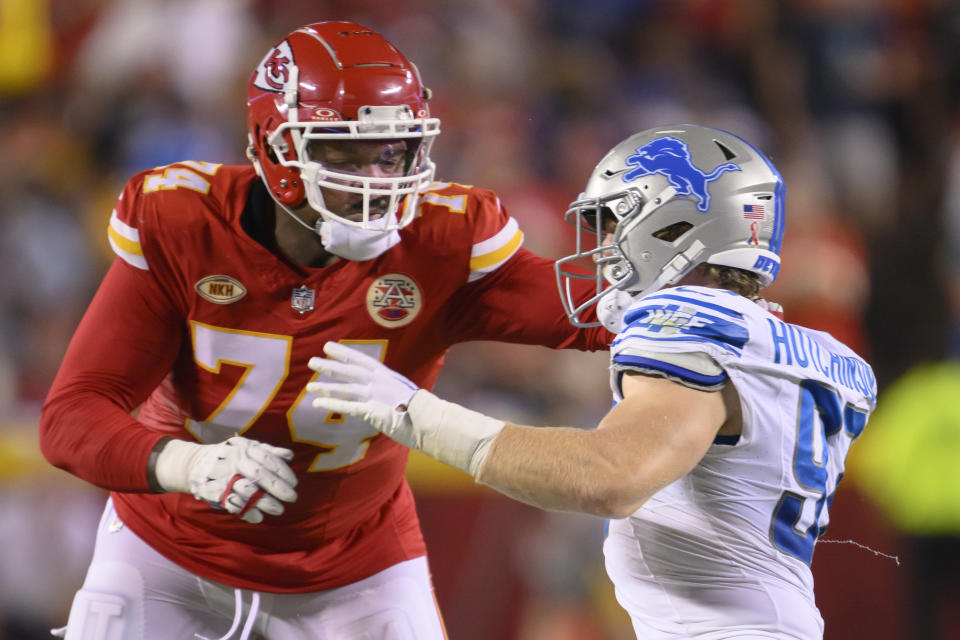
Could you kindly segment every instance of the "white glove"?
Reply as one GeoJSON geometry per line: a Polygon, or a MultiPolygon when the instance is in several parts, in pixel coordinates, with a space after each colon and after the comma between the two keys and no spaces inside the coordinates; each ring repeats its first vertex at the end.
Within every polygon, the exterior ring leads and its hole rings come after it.
{"type": "Polygon", "coordinates": [[[421,451],[438,460],[476,476],[494,437],[505,426],[503,422],[438,398],[370,356],[335,342],[327,342],[323,349],[330,358],[312,357],[307,365],[314,371],[333,378],[335,382],[317,381],[307,384],[307,391],[319,395],[312,403],[314,407],[338,413],[360,417],[374,428],[407,447],[421,451]]]}
{"type": "Polygon", "coordinates": [[[315,381],[307,384],[307,391],[345,401],[353,401],[347,411],[331,409],[314,401],[314,406],[341,413],[360,417],[376,429],[395,439],[411,398],[419,390],[418,386],[400,374],[385,366],[376,359],[356,350],[336,342],[326,342],[323,350],[330,358],[312,357],[308,363],[309,368],[323,375],[333,378],[336,382],[315,381]]]}
{"type": "Polygon", "coordinates": [[[607,330],[618,335],[624,328],[623,321],[623,316],[633,300],[633,296],[627,292],[616,288],[611,288],[601,296],[596,305],[596,310],[598,319],[607,330]]]}
{"type": "Polygon", "coordinates": [[[161,488],[169,492],[188,492],[212,506],[240,516],[245,522],[260,523],[265,515],[281,515],[284,509],[280,501],[292,503],[298,498],[294,488],[298,479],[286,462],[293,458],[293,452],[289,449],[273,446],[238,436],[217,444],[205,445],[179,440],[170,440],[157,457],[155,468],[156,479],[161,488]]]}

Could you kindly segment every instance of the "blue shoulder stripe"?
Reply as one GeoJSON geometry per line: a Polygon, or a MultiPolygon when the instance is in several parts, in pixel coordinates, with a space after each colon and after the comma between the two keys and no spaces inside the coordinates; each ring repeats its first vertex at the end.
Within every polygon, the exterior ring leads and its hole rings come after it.
{"type": "Polygon", "coordinates": [[[625,340],[633,339],[638,340],[653,340],[659,342],[691,342],[703,344],[712,344],[724,349],[737,357],[741,357],[741,350],[723,342],[705,337],[693,336],[679,336],[675,335],[667,336],[645,335],[644,336],[619,334],[621,335],[611,343],[610,348],[612,350],[625,340]]]}
{"type": "Polygon", "coordinates": [[[617,354],[613,359],[614,363],[622,366],[639,368],[639,369],[659,371],[672,377],[682,379],[697,385],[706,387],[720,384],[727,380],[729,376],[724,372],[715,376],[705,375],[676,365],[645,357],[617,354]]]}
{"type": "Polygon", "coordinates": [[[749,340],[749,331],[745,325],[734,320],[693,308],[682,308],[676,303],[658,305],[654,304],[631,310],[625,317],[626,330],[620,334],[624,337],[634,336],[653,340],[677,338],[682,335],[693,336],[721,345],[742,349],[749,340]]]}
{"type": "MultiPolygon", "coordinates": [[[[727,307],[707,302],[697,299],[691,298],[669,293],[659,293],[642,298],[644,302],[657,299],[667,299],[674,300],[710,309],[724,314],[737,319],[743,319],[743,315],[740,313],[727,307]]],[[[625,319],[629,318],[629,313],[625,319]]]]}

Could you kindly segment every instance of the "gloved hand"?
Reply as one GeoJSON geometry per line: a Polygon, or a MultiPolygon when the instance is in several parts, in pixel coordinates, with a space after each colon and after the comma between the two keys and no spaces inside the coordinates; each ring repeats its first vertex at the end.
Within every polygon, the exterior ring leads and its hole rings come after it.
{"type": "Polygon", "coordinates": [[[331,358],[311,358],[308,365],[311,369],[334,379],[334,381],[317,381],[307,384],[307,391],[318,395],[311,404],[315,407],[338,413],[360,417],[374,428],[407,447],[421,451],[442,462],[477,476],[494,438],[504,426],[504,422],[440,399],[366,354],[334,342],[327,342],[323,349],[331,358]]]}
{"type": "MultiPolygon", "coordinates": [[[[309,368],[323,375],[334,378],[336,382],[315,381],[307,384],[307,391],[331,398],[350,402],[348,407],[332,408],[323,403],[322,408],[359,417],[369,423],[372,427],[407,446],[413,446],[401,429],[410,399],[419,390],[418,386],[400,374],[385,366],[380,361],[361,352],[336,342],[327,342],[324,346],[324,351],[330,358],[312,357],[308,363],[309,368]]],[[[314,401],[314,406],[318,406],[319,399],[314,401]]]]}
{"type": "Polygon", "coordinates": [[[265,514],[280,515],[284,509],[280,501],[292,503],[298,498],[294,488],[298,479],[286,462],[293,458],[293,452],[288,449],[273,446],[238,436],[217,444],[205,445],[179,440],[170,440],[157,457],[154,470],[158,484],[166,491],[188,492],[214,507],[239,516],[246,522],[261,523],[265,514]]]}
{"type": "Polygon", "coordinates": [[[627,292],[616,288],[611,288],[599,299],[596,306],[596,310],[598,319],[608,331],[617,334],[623,331],[623,316],[633,300],[633,296],[627,292]]]}

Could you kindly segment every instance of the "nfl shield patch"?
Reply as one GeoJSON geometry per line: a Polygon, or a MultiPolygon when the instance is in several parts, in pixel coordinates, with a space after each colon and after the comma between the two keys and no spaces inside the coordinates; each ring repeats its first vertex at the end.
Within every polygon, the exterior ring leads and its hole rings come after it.
{"type": "Polygon", "coordinates": [[[304,287],[298,287],[293,289],[291,299],[291,304],[292,308],[302,314],[313,310],[315,305],[315,290],[304,287]]]}

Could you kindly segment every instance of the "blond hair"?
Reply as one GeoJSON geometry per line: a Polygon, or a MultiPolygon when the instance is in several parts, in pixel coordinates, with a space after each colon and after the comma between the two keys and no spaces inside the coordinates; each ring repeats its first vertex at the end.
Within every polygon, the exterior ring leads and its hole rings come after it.
{"type": "Polygon", "coordinates": [[[759,297],[759,291],[762,286],[760,276],[752,272],[737,268],[707,263],[703,263],[694,268],[701,275],[707,278],[718,287],[730,290],[749,299],[755,299],[759,297]]]}

